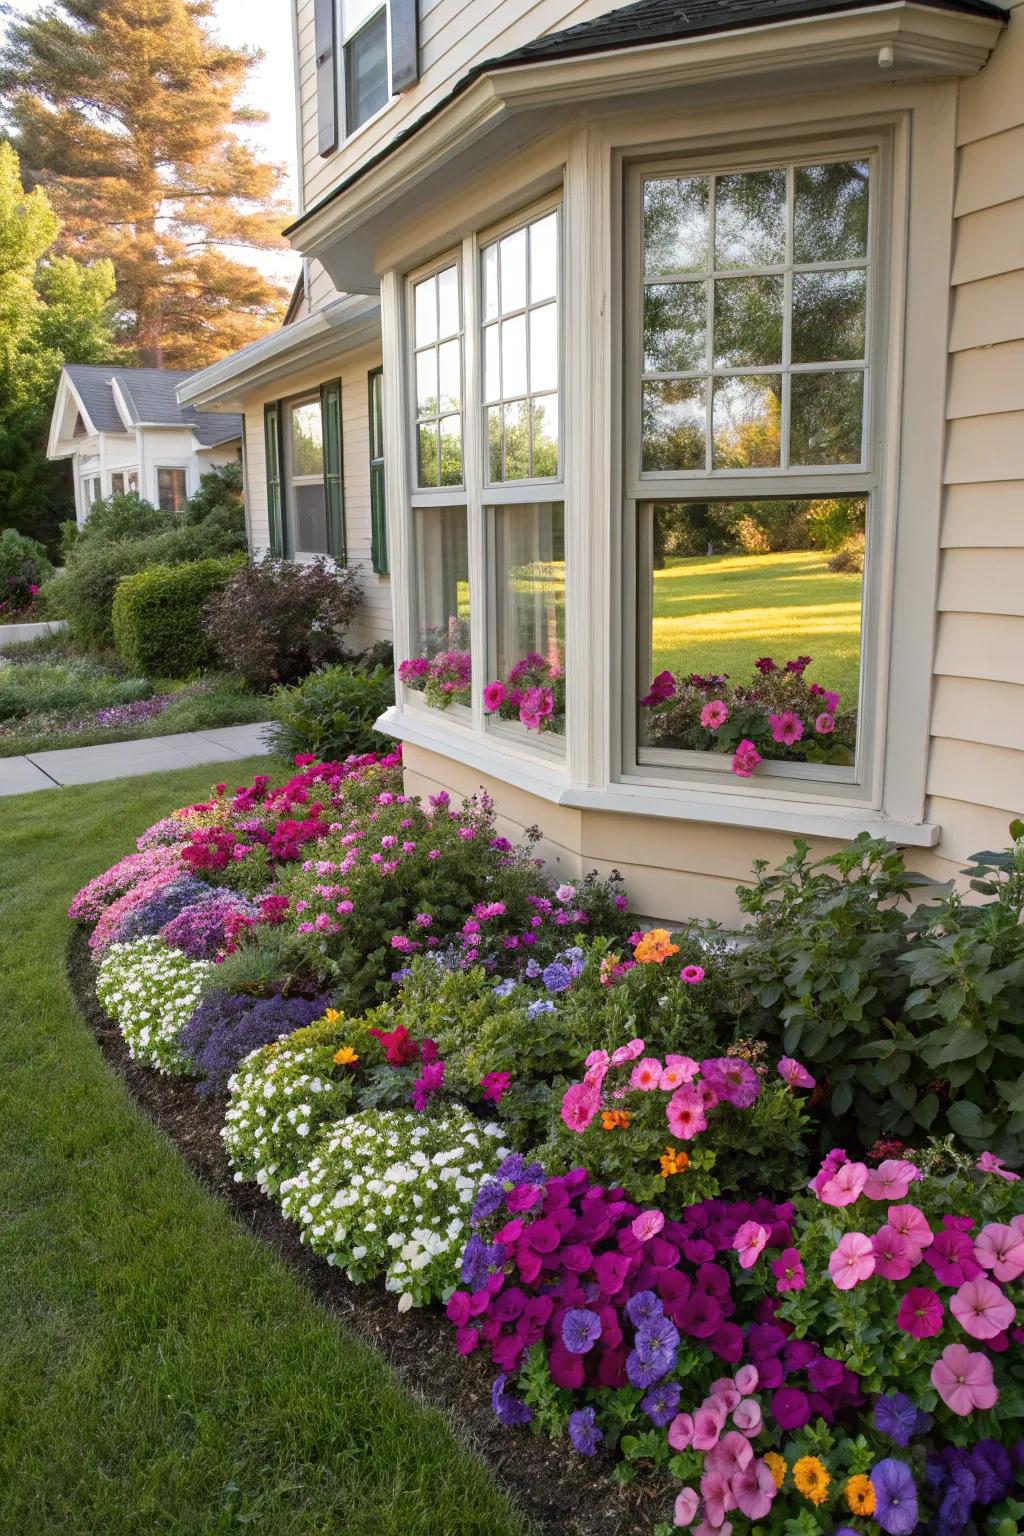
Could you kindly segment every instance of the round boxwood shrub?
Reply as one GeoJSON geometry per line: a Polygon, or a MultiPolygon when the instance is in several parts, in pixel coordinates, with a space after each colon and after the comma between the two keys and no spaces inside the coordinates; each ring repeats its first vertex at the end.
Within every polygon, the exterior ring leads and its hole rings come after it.
{"type": "Polygon", "coordinates": [[[205,559],[174,566],[155,565],[119,581],[112,605],[112,625],[116,648],[129,669],[151,675],[183,678],[201,668],[208,660],[208,650],[200,619],[205,602],[228,583],[239,565],[238,558],[205,559]]]}
{"type": "Polygon", "coordinates": [[[380,665],[371,669],[339,665],[315,672],[294,687],[275,689],[274,705],[278,723],[275,734],[275,745],[283,754],[314,753],[321,761],[344,761],[349,755],[388,750],[391,742],[373,730],[376,720],[394,701],[393,673],[380,665]]]}

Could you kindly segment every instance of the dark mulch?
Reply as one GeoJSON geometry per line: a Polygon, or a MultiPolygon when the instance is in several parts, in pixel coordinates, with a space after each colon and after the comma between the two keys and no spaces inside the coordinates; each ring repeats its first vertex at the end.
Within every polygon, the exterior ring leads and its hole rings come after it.
{"type": "Polygon", "coordinates": [[[664,1491],[639,1481],[624,1489],[609,1477],[611,1462],[598,1457],[590,1462],[567,1453],[567,1444],[501,1428],[491,1411],[490,1387],[494,1372],[480,1356],[460,1357],[454,1351],[452,1329],[439,1310],[418,1309],[399,1315],[394,1298],[375,1286],[356,1286],[300,1244],[297,1230],[254,1185],[235,1182],[220,1136],[225,1098],[197,1096],[192,1081],[164,1076],[132,1060],[117,1028],[106,1017],[95,996],[95,972],[85,930],[76,927],[68,944],[67,969],[73,993],[105,1056],[140,1106],[175,1144],[197,1178],[228,1205],[234,1217],[252,1234],[270,1244],[316,1299],[364,1341],[379,1351],[414,1394],[444,1412],[463,1443],[483,1459],[544,1536],[636,1536],[671,1515],[664,1491]]]}

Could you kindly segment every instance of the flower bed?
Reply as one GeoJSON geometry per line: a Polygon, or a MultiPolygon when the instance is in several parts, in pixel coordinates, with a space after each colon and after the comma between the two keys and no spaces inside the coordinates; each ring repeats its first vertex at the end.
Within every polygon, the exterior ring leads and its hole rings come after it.
{"type": "Polygon", "coordinates": [[[76,896],[70,915],[91,925],[99,998],[137,1058],[215,1094],[228,1079],[222,1135],[236,1174],[276,1199],[311,1249],[359,1283],[379,1278],[400,1306],[444,1305],[455,1351],[490,1364],[493,1412],[504,1426],[563,1439],[570,1452],[646,1489],[654,1533],[689,1527],[700,1536],[1011,1536],[1024,1512],[1023,1361],[1024,1202],[1013,1083],[986,1076],[1008,1046],[1021,1001],[1024,827],[1015,823],[1009,852],[984,856],[978,906],[962,910],[948,894],[911,923],[901,908],[910,883],[897,854],[863,839],[826,870],[801,856],[746,894],[754,924],[741,950],[712,928],[632,930],[617,881],[550,882],[532,854],[495,834],[490,805],[405,796],[398,754],[328,765],[303,760],[284,786],[262,777],[230,796],[224,786],[144,832],[135,851],[76,896]],[[950,934],[963,969],[959,1015],[948,1002],[914,1048],[929,1059],[920,1097],[905,1066],[950,934]],[[820,964],[839,984],[853,1043],[830,1024],[831,998],[816,970],[817,921],[829,929],[820,964]],[[894,976],[873,1013],[874,972],[846,972],[846,951],[894,976]],[[785,990],[803,934],[798,985],[817,999],[805,1020],[785,990]],[[879,1105],[869,1124],[852,1089],[861,1071],[879,1105]]]}

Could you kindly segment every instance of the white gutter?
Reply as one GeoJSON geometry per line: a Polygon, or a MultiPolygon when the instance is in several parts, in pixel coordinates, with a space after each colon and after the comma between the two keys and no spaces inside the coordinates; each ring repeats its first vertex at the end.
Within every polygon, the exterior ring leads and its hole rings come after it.
{"type": "Polygon", "coordinates": [[[323,358],[333,358],[380,338],[380,305],[378,296],[344,295],[326,304],[313,313],[247,346],[202,370],[177,387],[178,404],[205,408],[239,407],[243,396],[261,385],[323,358]]]}

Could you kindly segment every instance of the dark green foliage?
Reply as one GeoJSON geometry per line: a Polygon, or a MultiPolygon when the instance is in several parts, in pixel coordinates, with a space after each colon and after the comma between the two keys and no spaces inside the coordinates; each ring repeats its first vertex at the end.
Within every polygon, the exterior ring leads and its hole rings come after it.
{"type": "Polygon", "coordinates": [[[240,462],[233,461],[223,465],[213,467],[201,476],[199,488],[188,501],[184,515],[185,522],[191,524],[200,523],[214,515],[234,532],[244,534],[245,528],[243,482],[240,462]]]}
{"type": "Polygon", "coordinates": [[[145,675],[175,678],[186,677],[203,667],[208,659],[207,644],[201,625],[202,610],[209,597],[223,588],[235,572],[240,558],[231,556],[170,566],[156,565],[124,578],[117,586],[112,607],[112,628],[118,653],[129,668],[145,675]]]}
{"type": "Polygon", "coordinates": [[[32,589],[39,587],[52,568],[44,546],[37,541],[20,533],[13,528],[5,528],[0,533],[0,620],[10,615],[16,615],[32,603],[34,594],[32,589]]]}
{"type": "Polygon", "coordinates": [[[908,904],[915,889],[932,883],[907,871],[899,850],[863,835],[840,853],[812,864],[805,843],[772,875],[759,863],[754,889],[740,892],[741,905],[756,919],[736,966],[754,1001],[749,1031],[806,1064],[827,1089],[826,1141],[856,1140],[868,1148],[881,1134],[911,1139],[952,1131],[978,1149],[990,1148],[1017,1162],[1024,1154],[1024,954],[1024,825],[1014,822],[1014,845],[1008,852],[981,854],[972,859],[971,884],[983,902],[969,905],[953,890],[912,913],[908,904]]]}
{"type": "Polygon", "coordinates": [[[136,492],[126,492],[93,502],[87,521],[80,530],[73,547],[78,550],[91,549],[102,543],[134,541],[165,533],[181,524],[177,515],[154,506],[136,492]]]}
{"type": "Polygon", "coordinates": [[[339,661],[345,656],[345,633],[363,600],[359,579],[355,568],[337,568],[323,559],[301,564],[268,558],[246,562],[225,589],[207,607],[204,625],[215,652],[229,669],[263,692],[276,684],[292,684],[325,663],[339,661]]]}
{"type": "Polygon", "coordinates": [[[275,689],[273,704],[278,723],[275,735],[275,745],[283,754],[314,753],[322,760],[344,761],[349,755],[388,750],[391,741],[373,730],[376,720],[394,701],[394,673],[380,666],[367,669],[341,664],[313,673],[293,687],[275,689]]]}

